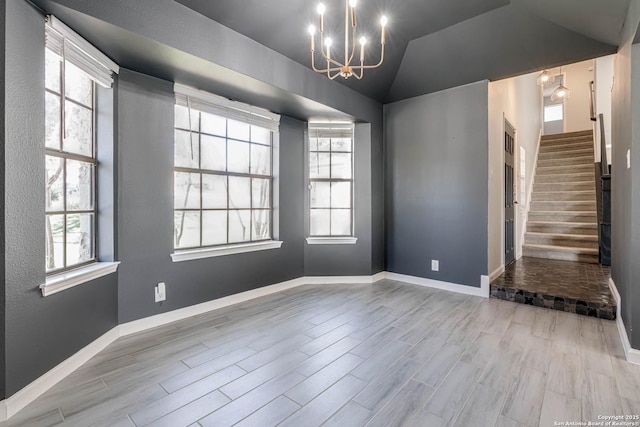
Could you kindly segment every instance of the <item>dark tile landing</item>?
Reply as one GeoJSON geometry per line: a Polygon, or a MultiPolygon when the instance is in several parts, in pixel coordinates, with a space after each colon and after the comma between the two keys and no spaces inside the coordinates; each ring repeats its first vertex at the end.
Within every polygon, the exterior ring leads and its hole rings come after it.
{"type": "Polygon", "coordinates": [[[610,290],[608,282],[610,275],[610,268],[595,264],[523,257],[507,267],[505,272],[491,283],[491,297],[510,301],[610,320],[616,320],[616,303],[610,290]]]}

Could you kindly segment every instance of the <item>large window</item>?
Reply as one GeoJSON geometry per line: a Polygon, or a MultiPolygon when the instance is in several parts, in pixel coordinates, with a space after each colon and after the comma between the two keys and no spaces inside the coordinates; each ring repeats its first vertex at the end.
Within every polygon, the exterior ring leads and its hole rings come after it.
{"type": "Polygon", "coordinates": [[[324,124],[314,123],[309,126],[309,170],[310,192],[310,237],[344,237],[353,236],[353,125],[324,124]]]}
{"type": "Polygon", "coordinates": [[[174,220],[174,249],[189,249],[222,246],[233,244],[268,241],[272,239],[273,174],[272,165],[274,135],[278,122],[273,115],[265,111],[259,117],[251,112],[251,107],[234,103],[233,108],[224,107],[224,100],[209,94],[198,93],[194,96],[195,91],[182,88],[188,95],[181,94],[177,88],[175,115],[174,220]]]}
{"type": "Polygon", "coordinates": [[[96,219],[97,215],[96,178],[96,82],[109,88],[112,83],[112,73],[117,71],[117,66],[53,17],[48,17],[46,29],[45,73],[45,153],[46,175],[45,179],[46,201],[46,272],[51,273],[76,267],[96,261],[96,219]]]}

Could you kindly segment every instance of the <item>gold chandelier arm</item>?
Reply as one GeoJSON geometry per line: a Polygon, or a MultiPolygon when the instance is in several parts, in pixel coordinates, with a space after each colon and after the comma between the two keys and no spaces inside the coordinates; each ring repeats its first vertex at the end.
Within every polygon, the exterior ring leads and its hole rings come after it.
{"type": "Polygon", "coordinates": [[[311,63],[313,71],[320,73],[325,73],[329,71],[338,71],[342,69],[340,68],[328,67],[324,69],[318,69],[315,64],[315,52],[313,49],[311,52],[311,63]]]}
{"type": "Polygon", "coordinates": [[[380,61],[375,65],[363,66],[357,68],[366,69],[370,69],[377,68],[382,65],[382,64],[384,60],[385,45],[383,42],[382,46],[381,55],[380,61]]]}
{"type": "Polygon", "coordinates": [[[353,46],[352,47],[352,51],[350,56],[346,65],[350,64],[354,57],[356,48],[356,28],[357,27],[353,26],[352,37],[352,42],[353,46]]]}
{"type": "Polygon", "coordinates": [[[324,51],[321,51],[322,57],[327,61],[331,63],[337,67],[342,67],[344,66],[332,58],[330,58],[326,55],[324,51]]]}
{"type": "Polygon", "coordinates": [[[329,79],[332,80],[336,79],[340,74],[339,70],[336,70],[339,72],[337,72],[332,76],[331,77],[329,70],[327,73],[329,79]]]}

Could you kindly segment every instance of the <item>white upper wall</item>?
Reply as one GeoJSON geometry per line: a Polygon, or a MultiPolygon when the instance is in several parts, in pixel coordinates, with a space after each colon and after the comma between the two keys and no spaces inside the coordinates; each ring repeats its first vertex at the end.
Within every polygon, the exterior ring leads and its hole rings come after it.
{"type": "Polygon", "coordinates": [[[570,91],[571,95],[569,99],[565,104],[565,132],[570,132],[588,130],[592,129],[593,125],[590,119],[590,82],[594,80],[594,60],[589,60],[568,65],[562,67],[562,71],[565,76],[565,80],[564,84],[570,91]]]}
{"type": "MultiPolygon", "coordinates": [[[[596,115],[600,114],[604,114],[605,135],[605,139],[607,146],[607,155],[608,163],[611,164],[611,145],[612,141],[611,132],[612,110],[611,97],[614,79],[614,61],[615,55],[608,56],[595,59],[595,77],[596,115]]],[[[596,162],[600,157],[600,137],[599,122],[595,132],[596,138],[596,162]]]]}
{"type": "MultiPolygon", "coordinates": [[[[504,265],[504,147],[503,138],[505,117],[516,129],[516,156],[515,160],[517,196],[516,229],[517,243],[521,242],[524,231],[524,216],[529,202],[521,198],[522,190],[520,180],[520,146],[525,149],[525,178],[524,191],[528,199],[532,182],[537,148],[542,122],[542,94],[536,82],[538,72],[489,83],[489,107],[489,183],[488,268],[490,274],[504,265]]],[[[516,247],[516,256],[521,251],[516,247]]]]}

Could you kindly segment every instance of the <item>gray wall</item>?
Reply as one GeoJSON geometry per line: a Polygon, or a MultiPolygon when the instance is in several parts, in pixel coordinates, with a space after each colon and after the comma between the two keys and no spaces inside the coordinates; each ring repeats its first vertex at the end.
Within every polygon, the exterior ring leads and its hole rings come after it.
{"type": "Polygon", "coordinates": [[[119,270],[119,321],[124,322],[168,311],[303,276],[304,258],[303,199],[304,195],[303,142],[305,123],[282,116],[280,128],[280,227],[279,238],[285,242],[281,248],[250,253],[174,263],[169,256],[173,251],[173,165],[174,161],[173,138],[174,97],[171,83],[134,72],[121,69],[118,98],[119,143],[118,170],[119,205],[118,222],[118,255],[121,263],[119,270]],[[154,287],[161,281],[167,284],[167,301],[160,304],[154,302],[154,287]]]}
{"type": "Polygon", "coordinates": [[[6,382],[5,396],[10,396],[36,378],[86,345],[117,324],[116,275],[111,275],[58,294],[43,299],[38,286],[45,281],[44,210],[44,122],[44,25],[42,15],[24,1],[11,1],[6,3],[6,47],[5,78],[9,85],[5,85],[4,170],[5,232],[5,338],[4,342],[6,382]]]}
{"type": "Polygon", "coordinates": [[[640,2],[633,0],[630,4],[628,15],[622,31],[622,44],[615,59],[615,82],[612,94],[612,268],[611,275],[622,298],[621,316],[632,346],[640,349],[640,306],[637,301],[640,296],[640,273],[637,261],[640,250],[638,243],[640,228],[637,219],[640,214],[640,192],[633,190],[634,182],[640,174],[640,163],[638,157],[640,150],[640,129],[637,124],[633,112],[640,107],[640,67],[638,47],[631,44],[640,20],[640,2]],[[633,163],[631,169],[626,168],[626,150],[631,150],[633,163]]]}
{"type": "Polygon", "coordinates": [[[5,67],[5,43],[6,3],[4,0],[0,0],[0,107],[0,166],[0,203],[0,351],[0,399],[4,398],[5,394],[5,353],[4,349],[5,343],[5,234],[4,227],[5,205],[4,177],[5,151],[5,67]]]}
{"type": "Polygon", "coordinates": [[[387,271],[478,287],[481,282],[481,275],[487,275],[488,137],[488,83],[484,81],[469,85],[386,105],[385,110],[387,250],[387,271]],[[431,259],[440,260],[440,272],[431,272],[431,259]]]}

